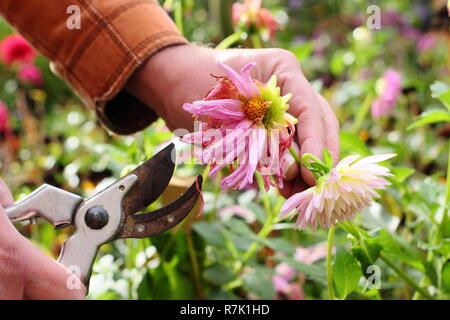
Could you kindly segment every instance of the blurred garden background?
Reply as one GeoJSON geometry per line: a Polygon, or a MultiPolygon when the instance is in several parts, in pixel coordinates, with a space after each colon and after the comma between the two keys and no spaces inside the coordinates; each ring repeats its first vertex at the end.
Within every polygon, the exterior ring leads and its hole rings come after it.
{"type": "MultiPolygon", "coordinates": [[[[450,225],[447,218],[450,205],[449,159],[450,115],[449,24],[450,20],[446,1],[385,0],[381,1],[339,0],[263,0],[260,20],[249,24],[243,12],[232,12],[233,0],[166,0],[161,2],[186,38],[193,42],[213,47],[280,47],[292,51],[300,61],[305,75],[333,107],[341,124],[341,157],[353,154],[367,155],[394,152],[398,156],[389,162],[395,176],[389,180],[393,184],[370,208],[357,217],[354,224],[341,224],[336,229],[332,259],[332,279],[326,277],[327,229],[298,231],[292,221],[279,219],[277,215],[284,200],[274,188],[267,192],[256,188],[243,191],[222,190],[219,183],[221,175],[206,180],[203,197],[204,203],[203,215],[198,215],[199,207],[175,230],[144,240],[119,240],[102,248],[91,281],[88,299],[328,299],[331,285],[338,299],[450,299],[450,225]],[[370,4],[380,8],[380,26],[376,29],[367,21],[376,11],[367,11],[370,4]]],[[[15,39],[15,31],[0,19],[0,36],[2,55],[0,63],[0,175],[12,190],[17,201],[45,182],[84,196],[94,194],[129,170],[154,154],[161,144],[174,140],[179,151],[184,146],[160,120],[139,134],[125,137],[111,136],[99,125],[92,111],[85,108],[64,82],[51,73],[47,60],[38,54],[21,65],[10,61],[4,51],[8,43],[15,39]]],[[[61,246],[72,230],[54,230],[52,226],[41,221],[37,224],[19,226],[23,234],[50,256],[57,257],[61,246]]],[[[208,172],[206,167],[179,164],[170,190],[181,190],[190,185],[195,175],[208,172]]],[[[167,194],[154,207],[171,200],[167,194]]]]}

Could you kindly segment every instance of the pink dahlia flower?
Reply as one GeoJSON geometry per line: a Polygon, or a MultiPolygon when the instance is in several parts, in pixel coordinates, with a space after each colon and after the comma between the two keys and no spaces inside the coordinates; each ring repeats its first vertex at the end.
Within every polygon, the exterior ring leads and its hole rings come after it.
{"type": "Polygon", "coordinates": [[[6,37],[0,42],[0,54],[1,58],[5,64],[20,63],[20,64],[31,63],[35,58],[36,54],[35,50],[31,46],[23,37],[18,34],[14,34],[6,37]]]}
{"type": "Polygon", "coordinates": [[[372,105],[371,112],[372,110],[372,118],[377,119],[389,112],[394,108],[401,93],[402,87],[402,77],[401,73],[393,69],[388,69],[383,75],[381,82],[381,93],[372,105]]]}
{"type": "Polygon", "coordinates": [[[235,25],[243,25],[248,28],[255,27],[263,31],[266,31],[270,37],[274,37],[280,26],[271,12],[267,9],[261,7],[262,0],[245,0],[244,3],[237,2],[233,4],[232,11],[232,20],[235,25]]]}
{"type": "Polygon", "coordinates": [[[213,175],[228,165],[233,172],[222,180],[222,186],[237,189],[242,189],[253,183],[253,178],[255,171],[259,171],[263,177],[267,189],[272,185],[282,186],[286,166],[291,156],[288,149],[291,145],[297,120],[286,112],[289,106],[287,103],[292,95],[280,96],[280,89],[276,84],[277,80],[276,75],[272,77],[266,85],[251,78],[250,71],[256,63],[248,64],[238,73],[225,64],[218,62],[227,75],[222,77],[218,77],[218,83],[203,100],[185,104],[182,108],[191,113],[201,121],[198,130],[183,137],[182,141],[192,144],[201,152],[196,154],[201,164],[210,164],[212,169],[209,175],[213,175]]]}
{"type": "Polygon", "coordinates": [[[293,212],[298,215],[296,222],[299,229],[305,229],[309,225],[315,230],[318,224],[323,228],[333,226],[336,222],[340,222],[353,219],[357,213],[361,212],[366,207],[370,206],[373,198],[379,196],[375,189],[385,189],[385,186],[391,184],[382,177],[392,176],[387,168],[376,163],[392,158],[395,154],[384,154],[371,156],[358,160],[359,156],[349,156],[340,161],[338,165],[322,176],[317,180],[317,185],[294,195],[285,201],[281,209],[281,217],[285,216],[293,212]]]}
{"type": "Polygon", "coordinates": [[[42,83],[42,76],[41,71],[37,66],[30,64],[21,67],[18,73],[18,77],[21,81],[25,82],[29,82],[33,84],[35,86],[40,86],[42,83]]]}
{"type": "MultiPolygon", "coordinates": [[[[282,262],[275,266],[275,274],[272,278],[272,282],[277,293],[277,298],[287,298],[291,300],[301,300],[305,299],[305,295],[302,286],[306,278],[304,274],[299,273],[286,262],[282,262]]],[[[320,243],[309,247],[297,247],[294,256],[294,260],[308,264],[312,264],[326,257],[327,253],[327,243],[320,243]]]]}
{"type": "Polygon", "coordinates": [[[5,103],[1,101],[0,102],[0,134],[8,135],[11,133],[11,129],[9,121],[9,112],[7,107],[5,103]]]}
{"type": "Polygon", "coordinates": [[[437,38],[436,37],[433,33],[429,32],[428,33],[422,34],[419,38],[417,42],[416,47],[419,52],[425,52],[430,50],[434,48],[437,42],[437,38]]]}

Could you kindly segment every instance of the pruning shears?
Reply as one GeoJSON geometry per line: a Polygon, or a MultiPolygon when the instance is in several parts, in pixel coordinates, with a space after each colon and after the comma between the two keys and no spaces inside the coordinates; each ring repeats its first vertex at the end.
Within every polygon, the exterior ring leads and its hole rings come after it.
{"type": "Polygon", "coordinates": [[[181,222],[191,211],[199,197],[202,184],[202,176],[198,176],[196,180],[189,189],[170,205],[151,212],[141,213],[163,193],[170,181],[175,167],[174,154],[174,145],[171,144],[139,166],[134,170],[102,191],[89,198],[85,199],[77,195],[50,185],[44,184],[20,202],[6,209],[7,215],[12,222],[31,220],[41,217],[51,223],[58,229],[74,225],[76,229],[75,233],[64,242],[58,261],[81,278],[84,284],[88,287],[93,263],[101,246],[116,239],[125,238],[146,238],[167,231],[181,222]]]}

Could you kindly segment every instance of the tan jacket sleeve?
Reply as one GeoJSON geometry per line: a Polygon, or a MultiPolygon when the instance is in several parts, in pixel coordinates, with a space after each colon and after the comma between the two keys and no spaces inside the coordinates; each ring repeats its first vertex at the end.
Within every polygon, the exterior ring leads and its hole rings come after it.
{"type": "Polygon", "coordinates": [[[159,49],[170,45],[187,43],[169,17],[156,0],[0,0],[0,11],[7,21],[12,25],[52,62],[52,68],[57,75],[66,80],[87,106],[93,107],[102,123],[113,132],[121,134],[130,134],[143,129],[156,119],[156,114],[148,107],[122,89],[128,79],[137,68],[159,49]],[[79,29],[69,29],[67,22],[72,28],[77,21],[74,15],[77,11],[67,10],[72,5],[79,6],[79,29]]]}

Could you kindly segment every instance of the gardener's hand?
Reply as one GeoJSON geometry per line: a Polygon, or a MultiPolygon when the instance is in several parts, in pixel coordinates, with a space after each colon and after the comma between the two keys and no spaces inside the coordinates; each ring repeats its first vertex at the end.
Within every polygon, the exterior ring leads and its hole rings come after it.
{"type": "MultiPolygon", "coordinates": [[[[257,66],[252,69],[252,77],[266,83],[274,73],[278,76],[278,84],[282,90],[282,94],[292,93],[289,111],[292,115],[298,118],[298,142],[301,148],[301,154],[308,153],[321,157],[323,148],[329,149],[335,161],[338,160],[339,148],[339,125],[335,115],[326,100],[313,89],[303,74],[298,61],[291,52],[280,49],[270,49],[246,50],[242,49],[217,50],[200,47],[193,45],[186,45],[166,48],[151,58],[134,76],[128,84],[128,90],[155,110],[166,122],[170,129],[184,128],[192,129],[193,125],[192,115],[181,109],[184,103],[202,99],[205,95],[215,84],[215,80],[211,75],[221,75],[225,73],[217,66],[216,59],[221,60],[238,71],[246,64],[253,61],[257,62],[257,66]]],[[[308,187],[315,184],[314,178],[308,170],[302,168],[301,175],[294,169],[289,172],[296,177],[285,184],[282,194],[287,197],[308,187]]]]}
{"type": "Polygon", "coordinates": [[[5,183],[0,178],[0,299],[46,299],[83,299],[86,291],[82,283],[71,275],[70,271],[50,258],[45,255],[22,236],[11,223],[5,213],[4,207],[13,204],[13,198],[5,183]],[[69,289],[67,286],[67,280],[71,276],[71,287],[77,287],[81,289],[69,289]]]}

